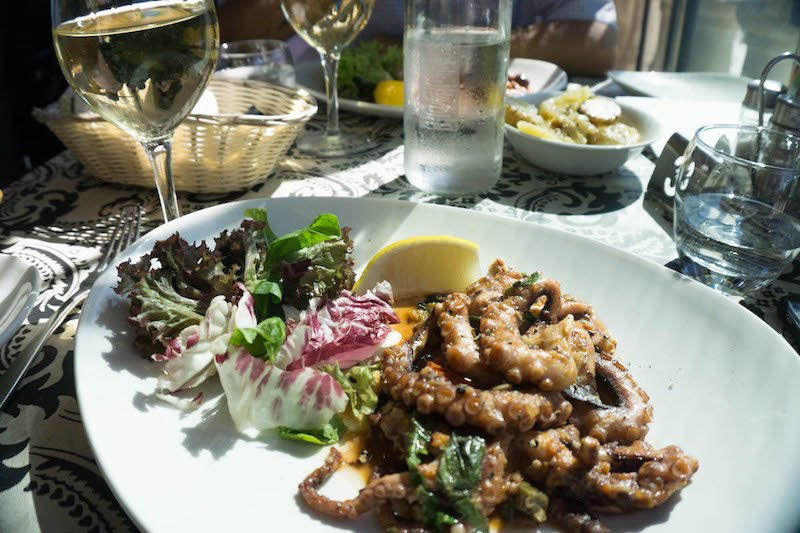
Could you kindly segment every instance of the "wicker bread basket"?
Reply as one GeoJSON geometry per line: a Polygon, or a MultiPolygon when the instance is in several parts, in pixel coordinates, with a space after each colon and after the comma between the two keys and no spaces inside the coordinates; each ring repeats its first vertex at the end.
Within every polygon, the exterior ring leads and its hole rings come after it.
{"type": "MultiPolygon", "coordinates": [[[[212,102],[213,113],[199,115],[200,105],[180,124],[173,136],[172,167],[176,190],[201,193],[216,193],[247,189],[263,181],[273,170],[277,162],[287,151],[304,125],[317,111],[316,100],[306,92],[255,80],[240,81],[212,79],[201,101],[212,102]],[[253,106],[263,114],[251,114],[253,106]]],[[[155,186],[151,167],[141,145],[131,137],[93,113],[77,115],[70,111],[37,110],[33,116],[52,131],[93,176],[113,183],[150,187],[155,186]]]]}

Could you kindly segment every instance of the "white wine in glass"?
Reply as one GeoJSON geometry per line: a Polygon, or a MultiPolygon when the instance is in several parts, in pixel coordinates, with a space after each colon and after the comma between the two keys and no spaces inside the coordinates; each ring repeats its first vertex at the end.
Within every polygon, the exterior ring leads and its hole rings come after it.
{"type": "Polygon", "coordinates": [[[365,27],[371,15],[376,0],[281,0],[281,8],[288,22],[302,38],[319,52],[325,76],[328,121],[325,133],[304,134],[296,143],[301,151],[320,156],[343,156],[364,151],[375,145],[367,136],[341,131],[339,126],[337,80],[338,64],[342,51],[365,27]]]}
{"type": "Polygon", "coordinates": [[[179,212],[171,171],[171,136],[178,124],[187,116],[202,94],[215,67],[219,42],[218,23],[212,0],[163,0],[140,2],[133,0],[52,0],[54,42],[59,62],[70,85],[99,115],[141,142],[151,162],[165,221],[179,217],[179,212]]]}

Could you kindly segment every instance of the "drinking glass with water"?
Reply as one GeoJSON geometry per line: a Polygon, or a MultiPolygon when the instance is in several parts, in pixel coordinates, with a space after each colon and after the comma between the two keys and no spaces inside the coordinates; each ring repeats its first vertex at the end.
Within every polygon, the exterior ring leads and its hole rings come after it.
{"type": "Polygon", "coordinates": [[[734,125],[710,125],[699,129],[688,146],[676,174],[674,229],[676,243],[685,273],[716,289],[734,296],[742,296],[762,288],[775,279],[797,257],[800,246],[800,137],[756,126],[734,125]]]}
{"type": "Polygon", "coordinates": [[[497,181],[502,166],[504,97],[507,77],[511,21],[511,0],[408,0],[406,4],[404,42],[404,93],[405,173],[410,183],[424,191],[453,196],[467,195],[485,191],[497,181]]]}
{"type": "Polygon", "coordinates": [[[295,72],[293,60],[287,44],[283,41],[271,39],[254,39],[224,43],[220,45],[216,76],[220,78],[236,80],[255,80],[269,82],[291,87],[295,86],[295,72]]]}

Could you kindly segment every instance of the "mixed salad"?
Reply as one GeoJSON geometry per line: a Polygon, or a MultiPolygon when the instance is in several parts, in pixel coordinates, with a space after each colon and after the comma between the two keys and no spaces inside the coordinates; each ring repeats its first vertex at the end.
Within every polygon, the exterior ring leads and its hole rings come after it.
{"type": "Polygon", "coordinates": [[[345,49],[342,54],[339,65],[337,87],[340,96],[345,98],[391,104],[388,100],[383,102],[384,97],[390,99],[399,85],[400,106],[402,103],[403,49],[401,45],[373,40],[368,40],[345,49]]]}
{"type": "Polygon", "coordinates": [[[383,348],[397,343],[401,336],[389,325],[400,321],[392,308],[391,286],[384,282],[360,295],[351,293],[354,277],[349,230],[340,226],[336,215],[320,214],[308,226],[278,237],[271,229],[265,209],[249,209],[239,229],[218,235],[213,250],[204,243],[189,243],[177,234],[156,243],[152,251],[136,261],[127,261],[118,267],[119,281],[116,291],[131,300],[129,319],[136,327],[151,359],[163,364],[156,391],[158,397],[187,409],[201,403],[203,394],[184,394],[218,374],[232,419],[240,432],[251,434],[274,428],[281,437],[321,444],[335,443],[346,430],[359,428],[378,403],[379,372],[372,360],[383,348]]]}

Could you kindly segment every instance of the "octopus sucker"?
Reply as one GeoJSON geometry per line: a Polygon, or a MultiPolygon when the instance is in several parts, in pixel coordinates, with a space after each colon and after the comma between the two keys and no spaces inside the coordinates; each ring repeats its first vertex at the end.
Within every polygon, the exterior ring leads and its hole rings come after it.
{"type": "Polygon", "coordinates": [[[519,391],[480,390],[467,385],[456,385],[428,366],[417,372],[412,371],[411,351],[407,345],[401,345],[385,349],[382,360],[383,376],[382,389],[393,399],[410,407],[415,406],[425,387],[435,390],[434,399],[429,412],[442,415],[454,426],[468,425],[480,428],[490,434],[496,434],[506,431],[526,431],[536,426],[543,427],[566,422],[572,411],[571,405],[559,394],[526,393],[519,391]],[[475,412],[473,398],[477,398],[481,408],[475,412]],[[465,401],[464,397],[470,397],[470,402],[465,401]]]}
{"type": "Polygon", "coordinates": [[[658,507],[687,485],[698,470],[699,462],[676,445],[657,447],[645,441],[654,414],[649,397],[615,355],[617,344],[591,306],[563,292],[558,282],[539,273],[528,275],[513,270],[500,258],[490,265],[488,273],[462,291],[426,298],[419,304],[414,329],[407,341],[382,351],[378,409],[368,416],[365,456],[374,467],[372,478],[355,498],[338,502],[321,495],[318,489],[343,462],[339,452],[332,449],[324,465],[310,474],[300,485],[300,493],[310,508],[324,515],[347,520],[374,509],[385,531],[414,533],[451,527],[451,532],[484,529],[489,518],[500,517],[511,525],[533,525],[544,522],[568,532],[599,533],[608,531],[596,513],[617,514],[658,507]]]}

